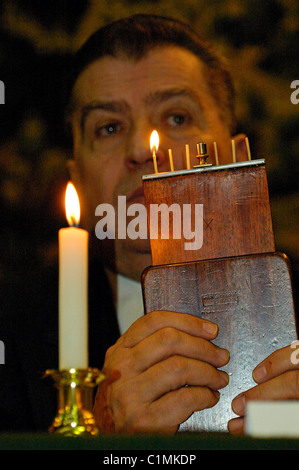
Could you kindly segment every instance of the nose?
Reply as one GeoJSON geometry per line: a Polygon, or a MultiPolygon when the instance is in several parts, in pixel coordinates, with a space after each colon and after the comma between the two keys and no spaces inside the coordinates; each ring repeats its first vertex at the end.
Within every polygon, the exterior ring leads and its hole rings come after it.
{"type": "MultiPolygon", "coordinates": [[[[132,132],[127,142],[126,155],[126,159],[125,163],[127,168],[130,170],[135,170],[145,166],[154,171],[153,161],[153,157],[150,148],[150,136],[153,129],[145,128],[143,130],[141,126],[133,131],[132,132]]],[[[156,153],[156,157],[157,163],[158,168],[162,166],[165,160],[164,154],[162,150],[158,149],[156,153]]]]}

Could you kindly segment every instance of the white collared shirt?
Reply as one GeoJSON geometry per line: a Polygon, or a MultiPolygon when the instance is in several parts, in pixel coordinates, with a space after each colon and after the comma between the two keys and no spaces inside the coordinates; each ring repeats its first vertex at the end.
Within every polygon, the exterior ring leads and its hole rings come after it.
{"type": "Polygon", "coordinates": [[[116,306],[117,318],[121,335],[139,318],[144,314],[144,308],[143,303],[141,283],[118,274],[117,277],[117,297],[116,306]]]}

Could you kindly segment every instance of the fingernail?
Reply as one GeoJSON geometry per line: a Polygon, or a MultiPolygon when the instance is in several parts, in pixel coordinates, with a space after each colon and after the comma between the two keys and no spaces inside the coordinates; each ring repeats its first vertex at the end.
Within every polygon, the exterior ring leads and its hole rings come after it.
{"type": "Polygon", "coordinates": [[[219,373],[222,379],[223,386],[226,386],[227,385],[229,381],[229,377],[227,373],[223,371],[219,371],[219,373]]]}
{"type": "Polygon", "coordinates": [[[244,413],[245,409],[245,398],[244,394],[241,394],[235,398],[232,403],[232,408],[235,413],[239,415],[241,415],[244,413]]]}
{"type": "Polygon", "coordinates": [[[229,361],[229,351],[228,351],[225,349],[220,348],[217,350],[218,354],[222,360],[226,363],[229,361]]]}
{"type": "Polygon", "coordinates": [[[267,370],[265,366],[263,364],[262,366],[258,366],[253,372],[253,377],[255,381],[259,381],[263,380],[266,376],[267,374],[267,370]]]}
{"type": "Polygon", "coordinates": [[[202,326],[202,327],[207,333],[212,335],[216,335],[218,331],[218,329],[217,325],[212,323],[206,322],[204,322],[202,326]]]}

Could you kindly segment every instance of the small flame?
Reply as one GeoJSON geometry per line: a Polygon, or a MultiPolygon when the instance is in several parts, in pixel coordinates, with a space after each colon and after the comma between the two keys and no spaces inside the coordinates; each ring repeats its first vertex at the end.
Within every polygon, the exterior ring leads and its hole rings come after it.
{"type": "Polygon", "coordinates": [[[74,186],[71,182],[69,182],[66,189],[65,198],[65,203],[66,217],[68,222],[70,226],[77,226],[79,225],[80,217],[80,205],[78,196],[76,190],[74,186]]]}
{"type": "Polygon", "coordinates": [[[157,153],[157,152],[159,145],[159,136],[156,130],[154,130],[151,135],[150,140],[150,148],[152,152],[157,153]]]}

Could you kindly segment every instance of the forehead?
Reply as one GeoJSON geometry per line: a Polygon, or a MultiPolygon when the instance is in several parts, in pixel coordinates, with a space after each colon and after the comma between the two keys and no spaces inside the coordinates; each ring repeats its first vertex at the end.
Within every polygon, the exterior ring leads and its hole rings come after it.
{"type": "Polygon", "coordinates": [[[73,92],[73,98],[74,104],[77,109],[97,99],[114,100],[119,98],[134,106],[145,99],[147,95],[151,95],[157,90],[161,92],[174,88],[191,91],[196,95],[204,95],[206,99],[210,98],[207,83],[205,79],[205,66],[195,55],[185,49],[167,46],[152,50],[144,57],[137,61],[124,57],[117,57],[106,56],[95,61],[86,68],[77,79],[73,92]]]}

